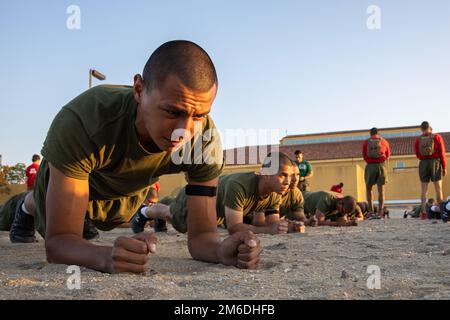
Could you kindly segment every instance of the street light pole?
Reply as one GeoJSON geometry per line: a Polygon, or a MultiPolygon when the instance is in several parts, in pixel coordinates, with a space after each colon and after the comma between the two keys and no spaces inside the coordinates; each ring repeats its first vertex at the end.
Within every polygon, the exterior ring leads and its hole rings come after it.
{"type": "Polygon", "coordinates": [[[93,87],[92,86],[92,77],[94,77],[99,80],[102,81],[106,79],[106,76],[101,73],[98,71],[94,69],[89,69],[89,88],[93,87]]]}

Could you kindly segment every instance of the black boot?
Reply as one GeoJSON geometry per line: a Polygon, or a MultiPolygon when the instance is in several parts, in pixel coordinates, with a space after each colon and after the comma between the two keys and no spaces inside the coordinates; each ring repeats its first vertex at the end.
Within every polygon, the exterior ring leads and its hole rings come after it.
{"type": "Polygon", "coordinates": [[[9,234],[11,242],[16,243],[31,243],[36,242],[35,231],[34,216],[28,214],[23,211],[22,208],[23,201],[18,203],[16,208],[14,220],[11,226],[10,230],[10,234],[9,234]]]}

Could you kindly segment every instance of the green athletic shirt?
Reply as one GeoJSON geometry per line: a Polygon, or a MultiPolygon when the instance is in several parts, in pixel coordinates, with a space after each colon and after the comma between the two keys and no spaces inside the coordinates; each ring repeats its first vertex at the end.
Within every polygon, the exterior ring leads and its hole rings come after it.
{"type": "Polygon", "coordinates": [[[325,219],[331,219],[331,213],[336,210],[338,198],[331,193],[326,191],[320,191],[316,192],[304,192],[303,197],[304,195],[304,206],[305,212],[311,216],[315,214],[317,209],[321,212],[325,214],[325,219]]]}
{"type": "Polygon", "coordinates": [[[303,211],[304,209],[304,199],[301,191],[296,187],[292,189],[291,189],[284,195],[282,195],[280,205],[280,216],[286,216],[292,213],[299,211],[303,211]]]}
{"type": "Polygon", "coordinates": [[[258,181],[260,176],[256,175],[253,171],[246,173],[236,173],[223,176],[219,178],[219,185],[217,199],[217,214],[219,218],[225,218],[225,206],[231,209],[242,212],[244,217],[251,215],[255,212],[264,212],[267,210],[274,210],[278,211],[281,199],[280,195],[276,193],[272,193],[262,199],[258,194],[258,181]]]}
{"type": "Polygon", "coordinates": [[[300,177],[305,177],[310,174],[312,170],[312,166],[308,161],[304,160],[299,164],[297,163],[300,173],[300,177]]]}
{"type": "MultiPolygon", "coordinates": [[[[119,86],[101,85],[88,90],[71,101],[56,115],[49,130],[41,152],[45,159],[68,177],[83,180],[89,180],[89,200],[88,213],[99,229],[108,230],[123,222],[128,222],[144,200],[150,185],[156,182],[159,176],[186,171],[190,178],[196,181],[207,181],[220,176],[224,163],[205,164],[176,164],[172,162],[170,153],[163,151],[151,154],[139,142],[135,126],[137,103],[133,95],[133,89],[129,86],[119,86]]],[[[203,122],[203,131],[214,128],[212,118],[208,117],[203,122]]],[[[202,143],[204,149],[218,141],[219,137],[213,136],[211,140],[202,143]]],[[[218,154],[222,155],[222,150],[215,150],[218,154]]],[[[43,206],[46,201],[39,201],[43,206]]],[[[194,143],[190,143],[193,150],[194,143]]]]}

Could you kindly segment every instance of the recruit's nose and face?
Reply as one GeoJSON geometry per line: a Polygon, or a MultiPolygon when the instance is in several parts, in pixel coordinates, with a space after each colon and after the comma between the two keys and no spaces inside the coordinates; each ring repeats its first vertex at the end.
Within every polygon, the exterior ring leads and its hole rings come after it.
{"type": "Polygon", "coordinates": [[[208,91],[204,92],[195,91],[188,88],[174,75],[169,75],[165,81],[159,86],[150,90],[146,89],[141,77],[135,75],[135,91],[140,93],[135,96],[139,104],[137,119],[138,131],[143,134],[145,139],[151,139],[158,148],[163,151],[171,152],[178,148],[193,137],[197,131],[202,129],[202,124],[209,113],[217,91],[217,86],[213,85],[208,91]]]}
{"type": "Polygon", "coordinates": [[[292,189],[296,188],[297,185],[300,179],[300,174],[299,169],[295,164],[293,167],[294,172],[291,179],[290,188],[292,189]]]}
{"type": "Polygon", "coordinates": [[[290,165],[281,165],[279,170],[277,174],[272,176],[271,177],[271,182],[273,190],[273,192],[280,194],[284,193],[289,189],[291,181],[291,178],[293,174],[293,167],[290,165]]]}

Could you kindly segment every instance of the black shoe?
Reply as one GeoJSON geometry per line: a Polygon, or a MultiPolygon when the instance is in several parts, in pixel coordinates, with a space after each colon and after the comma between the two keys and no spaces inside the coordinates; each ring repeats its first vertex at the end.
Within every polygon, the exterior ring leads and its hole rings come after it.
{"type": "Polygon", "coordinates": [[[448,223],[449,221],[449,215],[448,213],[444,211],[445,212],[441,212],[441,218],[444,223],[448,223]]]}
{"type": "Polygon", "coordinates": [[[23,200],[17,204],[14,220],[11,226],[9,234],[11,243],[31,243],[36,242],[35,231],[34,217],[24,212],[22,209],[23,200]]]}
{"type": "Polygon", "coordinates": [[[442,202],[440,205],[441,216],[441,220],[445,223],[448,223],[449,221],[449,212],[447,210],[447,206],[448,202],[442,202]]]}
{"type": "Polygon", "coordinates": [[[154,219],[154,226],[155,232],[165,232],[167,231],[166,220],[160,219],[154,219]]]}
{"type": "Polygon", "coordinates": [[[141,213],[141,208],[143,208],[143,206],[141,206],[137,212],[136,212],[131,221],[131,227],[134,233],[138,233],[143,232],[146,224],[150,219],[149,219],[141,213]]]}
{"type": "Polygon", "coordinates": [[[404,220],[405,219],[408,217],[408,213],[405,209],[403,216],[404,220]]]}
{"type": "Polygon", "coordinates": [[[83,230],[83,238],[86,240],[90,240],[95,239],[99,237],[99,233],[91,221],[88,217],[85,217],[84,225],[83,230]]]}

